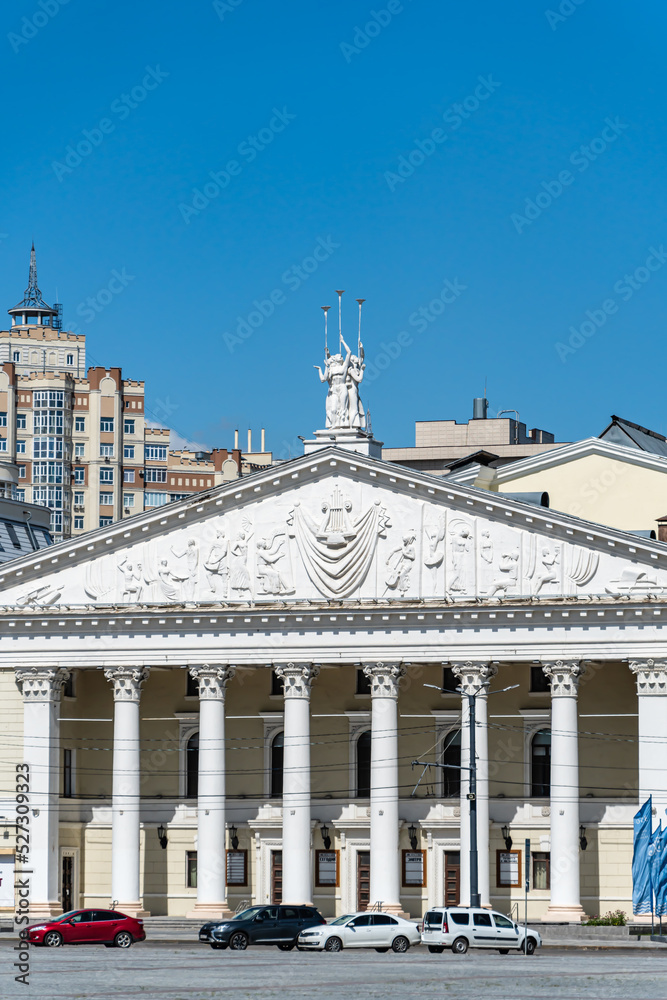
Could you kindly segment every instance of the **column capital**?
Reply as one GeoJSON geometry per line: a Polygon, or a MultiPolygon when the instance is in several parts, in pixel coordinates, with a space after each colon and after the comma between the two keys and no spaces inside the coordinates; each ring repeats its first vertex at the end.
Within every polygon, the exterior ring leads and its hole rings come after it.
{"type": "Polygon", "coordinates": [[[69,671],[63,668],[32,667],[27,669],[15,668],[15,681],[20,685],[25,703],[59,703],[62,687],[69,676],[69,671]]]}
{"type": "Polygon", "coordinates": [[[113,684],[114,702],[130,702],[138,704],[140,700],[141,687],[149,676],[150,668],[141,666],[118,666],[104,669],[104,677],[113,684]]]}
{"type": "Polygon", "coordinates": [[[451,661],[447,664],[451,667],[456,677],[460,680],[463,695],[477,695],[486,687],[489,681],[497,672],[497,665],[490,661],[483,661],[467,660],[465,661],[451,661]]]}
{"type": "Polygon", "coordinates": [[[225,700],[226,688],[227,684],[235,676],[235,666],[224,664],[205,664],[198,666],[188,667],[190,676],[198,682],[199,700],[225,700]]]}
{"type": "Polygon", "coordinates": [[[541,665],[544,672],[551,682],[551,697],[576,697],[580,676],[583,670],[583,664],[576,660],[556,660],[554,661],[543,661],[541,665]]]}
{"type": "Polygon", "coordinates": [[[635,675],[638,696],[667,696],[667,662],[646,658],[647,659],[632,660],[628,661],[630,669],[635,675]]]}
{"type": "Polygon", "coordinates": [[[303,699],[309,699],[313,680],[318,676],[320,669],[319,664],[309,663],[288,663],[273,665],[277,676],[283,679],[284,685],[284,699],[294,698],[303,699]]]}
{"type": "Polygon", "coordinates": [[[399,662],[376,662],[364,664],[363,673],[371,680],[371,698],[380,697],[398,699],[400,679],[406,674],[407,666],[399,662]]]}

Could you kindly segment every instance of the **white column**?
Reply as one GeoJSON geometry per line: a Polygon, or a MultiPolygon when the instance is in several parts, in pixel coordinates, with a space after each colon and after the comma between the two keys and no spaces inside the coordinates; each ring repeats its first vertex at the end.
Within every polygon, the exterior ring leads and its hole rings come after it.
{"type": "Polygon", "coordinates": [[[282,865],[283,902],[295,904],[312,903],[310,752],[310,694],[312,682],[319,672],[319,667],[313,664],[289,663],[275,666],[276,674],[284,680],[284,727],[282,865]]]}
{"type": "Polygon", "coordinates": [[[29,915],[32,922],[63,913],[59,895],[59,874],[58,851],[60,750],[58,718],[62,685],[69,675],[65,669],[34,668],[16,670],[16,681],[22,688],[24,711],[24,764],[28,766],[16,774],[17,782],[29,784],[28,799],[27,826],[20,826],[30,840],[24,862],[19,859],[20,852],[17,847],[17,880],[26,881],[29,892],[29,915]],[[31,874],[22,875],[20,869],[24,869],[31,874]]]}
{"type": "Polygon", "coordinates": [[[476,795],[477,817],[478,885],[482,906],[490,908],[489,842],[488,727],[487,698],[486,689],[490,680],[497,673],[497,667],[491,663],[479,661],[465,661],[450,664],[462,687],[461,774],[460,823],[461,858],[460,885],[460,904],[470,906],[470,803],[468,799],[470,767],[470,736],[468,695],[475,695],[476,723],[475,730],[477,791],[476,795]]]}
{"type": "Polygon", "coordinates": [[[141,666],[127,667],[105,668],[105,678],[113,683],[114,707],[114,725],[112,803],[112,900],[119,910],[131,916],[147,915],[142,906],[140,895],[140,720],[139,712],[141,686],[148,677],[149,669],[141,666]]]}
{"type": "Polygon", "coordinates": [[[638,701],[638,764],[639,804],[645,802],[649,795],[653,795],[653,807],[658,817],[664,817],[667,806],[667,756],[664,749],[664,740],[667,729],[667,662],[645,659],[630,661],[630,668],[636,677],[638,701]]]}
{"type": "Polygon", "coordinates": [[[383,910],[403,914],[400,898],[399,812],[398,767],[398,696],[400,679],[406,672],[405,665],[383,662],[364,665],[364,672],[371,680],[372,709],[371,714],[370,861],[370,904],[381,903],[383,910]]]}
{"type": "Polygon", "coordinates": [[[227,683],[235,675],[234,667],[225,665],[205,665],[190,668],[190,674],[198,682],[200,705],[199,733],[197,874],[197,901],[194,910],[186,916],[216,919],[232,916],[227,904],[226,883],[225,819],[225,696],[227,683]]]}
{"type": "Polygon", "coordinates": [[[580,902],[579,851],[579,786],[577,689],[582,666],[578,661],[554,661],[542,664],[544,672],[551,679],[551,743],[550,810],[551,827],[550,872],[551,885],[550,904],[542,920],[548,921],[580,921],[585,915],[580,902]]]}

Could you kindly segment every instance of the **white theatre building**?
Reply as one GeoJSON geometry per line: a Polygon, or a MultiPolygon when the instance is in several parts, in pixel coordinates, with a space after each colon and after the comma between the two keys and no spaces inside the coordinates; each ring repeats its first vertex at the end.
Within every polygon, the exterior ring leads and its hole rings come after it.
{"type": "Polygon", "coordinates": [[[380,460],[379,444],[355,420],[341,421],[328,405],[328,428],[306,444],[305,456],[19,558],[0,567],[0,705],[3,744],[0,861],[7,876],[14,862],[16,764],[29,764],[31,907],[35,918],[79,906],[116,905],[127,913],[216,916],[247,901],[314,902],[327,916],[373,905],[419,917],[428,906],[469,900],[469,733],[458,687],[476,695],[477,801],[481,902],[507,910],[523,896],[524,840],[531,841],[530,919],[572,920],[619,907],[631,912],[632,815],[649,792],[659,816],[667,805],[667,547],[661,543],[380,460]],[[451,765],[423,771],[413,761],[451,765]]]}

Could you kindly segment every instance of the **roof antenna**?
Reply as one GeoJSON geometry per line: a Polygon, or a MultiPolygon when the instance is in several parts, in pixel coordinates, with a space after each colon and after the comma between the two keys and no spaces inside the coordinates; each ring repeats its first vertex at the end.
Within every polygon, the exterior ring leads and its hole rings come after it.
{"type": "Polygon", "coordinates": [[[338,295],[339,299],[339,353],[343,354],[342,353],[342,316],[341,312],[342,306],[342,295],[344,294],[344,290],[336,290],[336,294],[338,295]]]}
{"type": "Polygon", "coordinates": [[[329,306],[321,307],[324,314],[324,321],[325,337],[324,335],[325,343],[325,359],[329,356],[327,340],[327,313],[330,308],[329,306]]]}
{"type": "Polygon", "coordinates": [[[361,347],[361,320],[362,306],[365,301],[362,297],[356,300],[359,305],[359,316],[358,339],[358,355],[360,355],[361,347]]]}

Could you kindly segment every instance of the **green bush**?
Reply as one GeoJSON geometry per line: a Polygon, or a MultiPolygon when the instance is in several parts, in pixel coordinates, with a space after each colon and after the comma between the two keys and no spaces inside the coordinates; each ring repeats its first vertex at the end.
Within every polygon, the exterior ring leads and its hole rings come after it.
{"type": "Polygon", "coordinates": [[[611,911],[601,916],[593,916],[583,923],[586,926],[625,926],[627,922],[625,911],[620,910],[611,911]]]}

